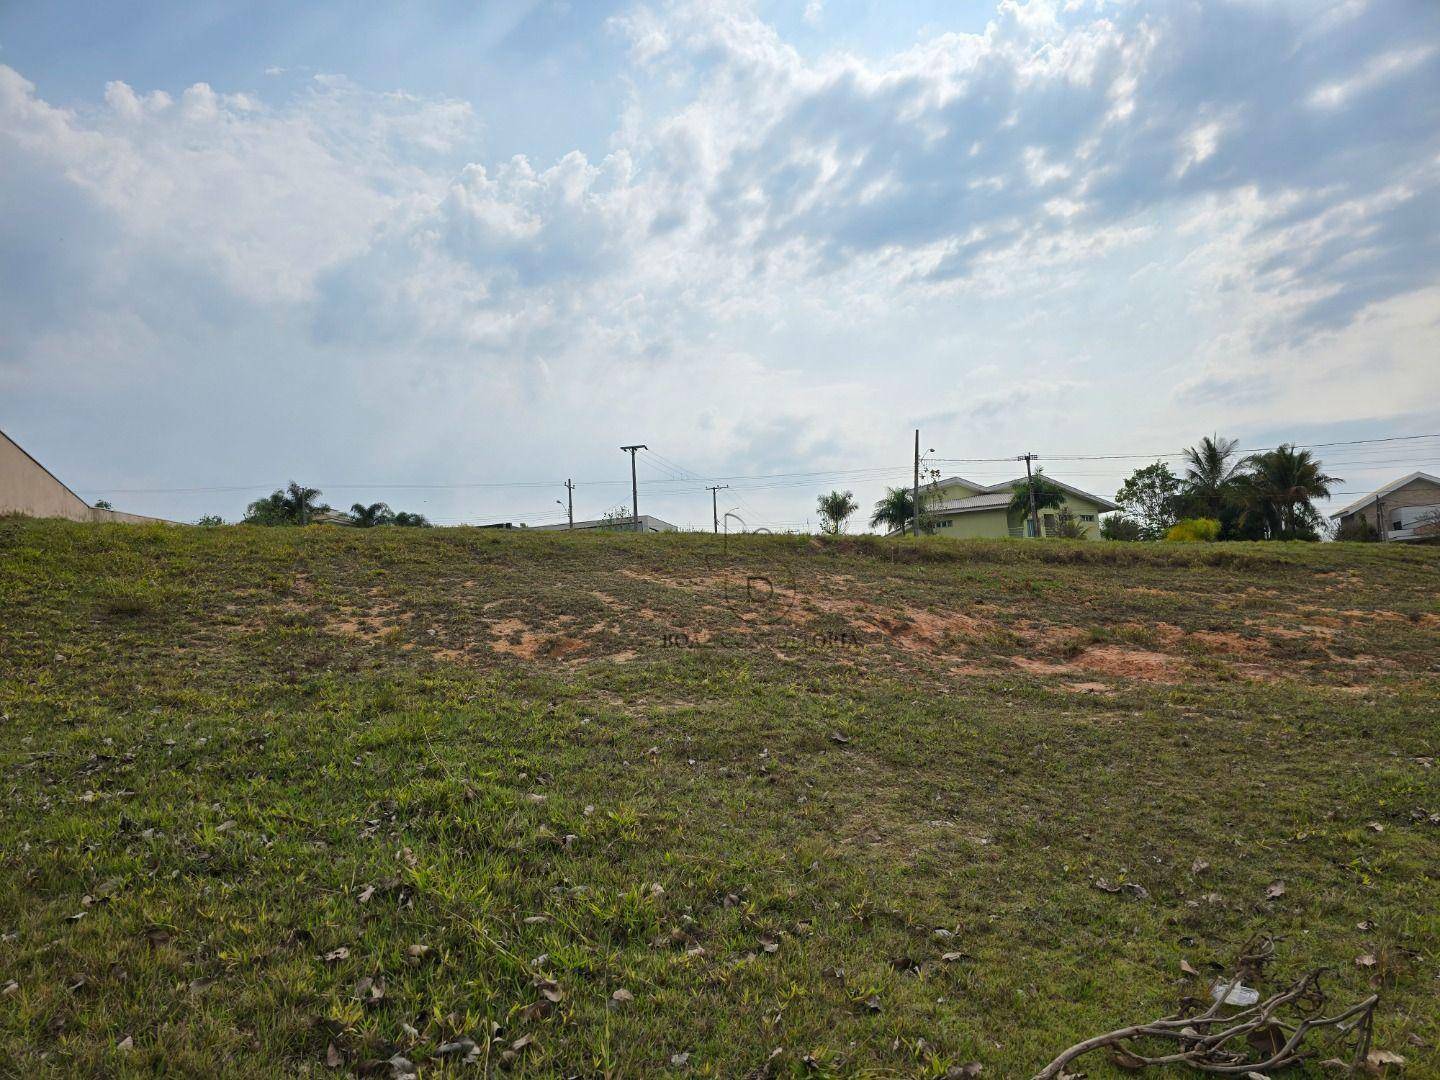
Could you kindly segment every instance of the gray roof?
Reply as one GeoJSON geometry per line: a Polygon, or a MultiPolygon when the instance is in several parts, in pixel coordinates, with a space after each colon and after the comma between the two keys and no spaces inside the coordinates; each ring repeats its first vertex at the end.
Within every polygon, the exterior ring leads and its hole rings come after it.
{"type": "Polygon", "coordinates": [[[1374,503],[1378,499],[1382,499],[1386,496],[1416,480],[1425,480],[1440,485],[1440,477],[1421,471],[1416,471],[1374,491],[1346,507],[1331,514],[1332,520],[1346,516],[1374,503]]]}
{"type": "MultiPolygon", "coordinates": [[[[618,521],[603,519],[574,521],[573,530],[608,529],[619,531],[631,531],[629,527],[631,519],[627,517],[618,521]]],[[[663,532],[678,531],[675,525],[648,514],[643,514],[638,517],[641,528],[636,531],[649,532],[663,532]]],[[[572,529],[568,522],[553,524],[532,526],[530,531],[558,531],[572,529]]]]}
{"type": "Polygon", "coordinates": [[[1002,509],[1008,505],[1012,497],[1012,493],[1007,491],[1002,493],[983,494],[956,500],[950,500],[934,504],[929,507],[930,512],[947,514],[996,509],[1002,509]]]}

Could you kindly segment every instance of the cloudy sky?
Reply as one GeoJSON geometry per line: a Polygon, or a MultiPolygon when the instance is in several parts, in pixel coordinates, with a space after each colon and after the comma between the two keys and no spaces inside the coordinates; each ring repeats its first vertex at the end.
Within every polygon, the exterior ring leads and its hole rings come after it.
{"type": "MultiPolygon", "coordinates": [[[[381,499],[442,521],[554,521],[566,476],[577,480],[577,516],[590,517],[628,498],[627,442],[643,443],[641,508],[680,523],[709,523],[712,476],[750,524],[805,525],[818,491],[850,487],[866,504],[907,475],[913,427],[946,471],[993,482],[1015,475],[1005,457],[1034,449],[1057,477],[1107,495],[1144,458],[1063,461],[1063,455],[1157,455],[1218,430],[1252,446],[1440,433],[1440,5],[1431,0],[1005,0],[568,0],[480,0],[387,5],[96,1],[0,5],[0,426],[85,496],[165,517],[239,516],[246,502],[293,478],[321,487],[332,504],[381,499]]],[[[1322,451],[1348,493],[1419,467],[1440,468],[1440,439],[1322,451]]]]}

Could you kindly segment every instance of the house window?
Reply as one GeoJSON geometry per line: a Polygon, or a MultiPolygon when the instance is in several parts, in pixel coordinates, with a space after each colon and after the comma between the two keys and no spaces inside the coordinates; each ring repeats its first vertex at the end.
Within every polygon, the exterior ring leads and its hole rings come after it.
{"type": "Polygon", "coordinates": [[[1079,520],[1083,522],[1094,522],[1096,519],[1096,515],[1092,514],[1079,514],[1079,520]]]}

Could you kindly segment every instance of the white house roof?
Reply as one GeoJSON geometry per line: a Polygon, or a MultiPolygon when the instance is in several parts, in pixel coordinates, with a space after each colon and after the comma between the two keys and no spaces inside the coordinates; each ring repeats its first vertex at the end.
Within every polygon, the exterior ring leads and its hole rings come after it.
{"type": "MultiPolygon", "coordinates": [[[[1093,502],[1102,510],[1111,511],[1118,510],[1119,506],[1109,500],[1060,481],[1046,473],[1044,477],[1049,482],[1069,494],[1093,502]]],[[[986,487],[984,491],[988,493],[1005,493],[1007,498],[1012,495],[1016,487],[1022,486],[1027,482],[1024,476],[1012,480],[986,487]]]]}
{"type": "Polygon", "coordinates": [[[1344,508],[1330,515],[1332,520],[1346,516],[1374,503],[1377,499],[1381,499],[1416,480],[1425,480],[1440,485],[1440,477],[1421,471],[1415,471],[1410,474],[1382,487],[1344,508]]]}
{"type": "MultiPolygon", "coordinates": [[[[981,485],[960,477],[950,477],[926,486],[939,489],[957,485],[964,485],[976,490],[979,494],[956,500],[948,500],[932,505],[932,513],[950,514],[989,510],[1006,507],[1010,502],[1016,487],[1025,485],[1026,477],[991,485],[981,485]]],[[[1064,483],[1045,474],[1045,479],[1070,495],[1095,503],[1102,510],[1110,511],[1118,509],[1117,505],[1101,497],[1064,483]]]]}

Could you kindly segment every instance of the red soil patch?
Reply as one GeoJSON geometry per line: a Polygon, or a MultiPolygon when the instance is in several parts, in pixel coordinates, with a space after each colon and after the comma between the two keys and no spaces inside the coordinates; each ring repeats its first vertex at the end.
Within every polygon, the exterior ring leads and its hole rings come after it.
{"type": "Polygon", "coordinates": [[[579,639],[556,635],[547,635],[530,632],[525,632],[520,635],[521,640],[517,643],[504,640],[490,644],[493,651],[527,660],[546,659],[561,659],[585,648],[587,644],[579,639]]]}
{"type": "Polygon", "coordinates": [[[1205,647],[1212,652],[1235,656],[1248,655],[1264,651],[1269,647],[1263,640],[1247,638],[1232,632],[1196,631],[1189,635],[1190,640],[1205,647]]]}
{"type": "Polygon", "coordinates": [[[1011,662],[1021,669],[1037,675],[1070,675],[1086,672],[1146,682],[1171,683],[1180,681],[1183,664],[1178,658],[1166,654],[1111,645],[1098,645],[1085,648],[1070,663],[1055,663],[1024,656],[1011,657],[1011,662]]]}
{"type": "Polygon", "coordinates": [[[1010,658],[1012,663],[1023,670],[1038,675],[1055,675],[1072,674],[1076,672],[1076,667],[1072,664],[1052,662],[1024,656],[1015,656],[1010,658]]]}
{"type": "Polygon", "coordinates": [[[1144,681],[1170,683],[1180,681],[1182,662],[1176,657],[1161,653],[1110,645],[1098,645],[1086,649],[1073,661],[1076,667],[1097,673],[1144,681]]]}

